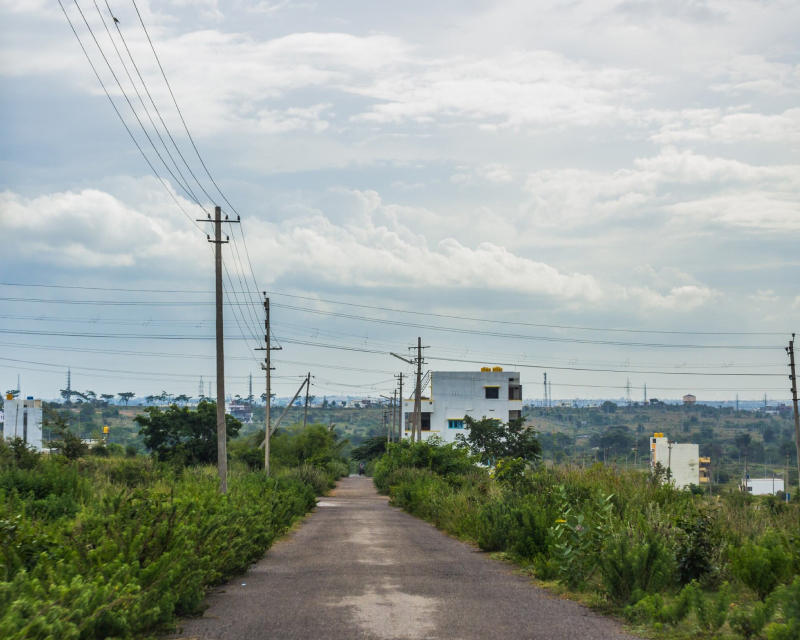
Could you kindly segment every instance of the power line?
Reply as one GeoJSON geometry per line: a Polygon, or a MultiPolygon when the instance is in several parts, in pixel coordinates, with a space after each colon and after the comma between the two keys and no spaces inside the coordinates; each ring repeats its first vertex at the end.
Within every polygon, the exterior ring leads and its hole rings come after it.
{"type": "MultiPolygon", "coordinates": [[[[484,318],[416,311],[362,304],[303,296],[272,291],[266,291],[267,294],[325,303],[391,312],[476,322],[544,328],[608,332],[679,335],[782,336],[789,332],[753,332],[689,331],[649,330],[641,329],[611,328],[537,323],[499,320],[484,318]]],[[[169,293],[208,294],[213,292],[202,290],[170,289],[150,289],[107,287],[96,287],[11,283],[0,282],[0,286],[12,286],[103,291],[154,293],[169,293]]],[[[309,311],[318,311],[300,307],[298,309],[309,311]]],[[[284,304],[285,308],[294,308],[284,304]]]]}
{"type": "MultiPolygon", "coordinates": [[[[287,305],[276,304],[272,306],[326,316],[363,321],[392,326],[397,326],[461,334],[547,342],[652,348],[715,349],[748,350],[782,350],[782,346],[744,345],[712,345],[630,342],[529,335],[465,329],[422,324],[317,310],[287,305]]],[[[207,306],[214,303],[171,301],[167,302],[147,301],[107,301],[61,300],[25,298],[0,297],[0,300],[35,302],[39,303],[126,306],[207,306]]]]}

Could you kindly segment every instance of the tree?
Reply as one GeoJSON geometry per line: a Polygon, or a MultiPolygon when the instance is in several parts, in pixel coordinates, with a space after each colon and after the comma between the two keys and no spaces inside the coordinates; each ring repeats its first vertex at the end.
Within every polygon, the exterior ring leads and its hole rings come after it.
{"type": "Polygon", "coordinates": [[[618,407],[616,403],[610,401],[606,401],[602,403],[601,408],[602,412],[607,414],[616,412],[618,407]]]}
{"type": "Polygon", "coordinates": [[[191,399],[188,395],[184,394],[178,395],[180,396],[175,397],[175,401],[179,404],[184,405],[188,403],[191,399]]]}
{"type": "Polygon", "coordinates": [[[364,440],[362,444],[352,449],[350,453],[350,457],[355,460],[362,461],[369,461],[380,457],[385,453],[387,445],[387,440],[385,435],[378,435],[364,440]]]}
{"type": "Polygon", "coordinates": [[[83,442],[79,435],[73,434],[69,429],[67,421],[63,415],[46,406],[43,426],[49,428],[52,433],[58,438],[51,441],[51,447],[59,449],[62,455],[72,460],[82,457],[87,453],[88,447],[83,442]]]}
{"type": "Polygon", "coordinates": [[[739,433],[734,439],[735,444],[740,450],[743,449],[747,450],[750,445],[752,441],[751,435],[747,433],[739,433]]]}
{"type": "Polygon", "coordinates": [[[114,394],[101,394],[101,399],[107,404],[109,404],[111,400],[115,397],[114,394]]]}
{"type": "Polygon", "coordinates": [[[145,397],[145,399],[146,403],[152,405],[157,398],[157,397],[153,395],[149,395],[145,397]]]}
{"type": "Polygon", "coordinates": [[[121,392],[123,393],[118,393],[117,396],[124,402],[127,407],[129,402],[135,395],[135,392],[121,392]]]}
{"type": "Polygon", "coordinates": [[[537,462],[541,457],[542,448],[534,429],[524,427],[524,422],[522,418],[505,423],[489,418],[484,418],[480,421],[465,415],[464,422],[468,432],[466,436],[460,434],[456,437],[457,441],[464,445],[485,464],[494,464],[498,459],[521,458],[529,462],[537,462]]]}
{"type": "MultiPolygon", "coordinates": [[[[217,462],[216,403],[203,401],[198,404],[196,411],[173,405],[164,410],[159,407],[150,407],[145,410],[146,415],[138,415],[133,419],[139,426],[146,447],[160,460],[178,460],[188,464],[208,464],[217,462]]],[[[227,439],[236,437],[243,424],[233,416],[225,415],[227,439]]]]}
{"type": "Polygon", "coordinates": [[[82,394],[84,399],[88,401],[93,403],[96,401],[97,395],[94,391],[89,390],[82,394]]]}

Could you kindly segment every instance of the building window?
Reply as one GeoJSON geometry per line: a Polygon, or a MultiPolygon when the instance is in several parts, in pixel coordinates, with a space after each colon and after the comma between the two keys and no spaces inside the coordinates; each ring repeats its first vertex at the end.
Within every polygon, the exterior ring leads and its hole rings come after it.
{"type": "Polygon", "coordinates": [[[509,391],[508,400],[522,400],[522,387],[519,385],[509,385],[509,391]]]}
{"type": "Polygon", "coordinates": [[[521,418],[521,410],[510,410],[509,413],[509,422],[516,420],[520,418],[521,418]]]}
{"type": "Polygon", "coordinates": [[[431,412],[421,412],[421,431],[431,431],[431,412]]]}
{"type": "Polygon", "coordinates": [[[499,399],[499,395],[500,387],[485,387],[485,399],[499,399]]]}
{"type": "Polygon", "coordinates": [[[446,422],[448,422],[448,429],[464,429],[464,423],[463,419],[450,419],[446,422]]]}

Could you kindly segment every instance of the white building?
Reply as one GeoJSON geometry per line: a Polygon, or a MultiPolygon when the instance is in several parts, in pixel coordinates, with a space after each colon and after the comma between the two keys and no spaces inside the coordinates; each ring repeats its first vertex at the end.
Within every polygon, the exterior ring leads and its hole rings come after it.
{"type": "Polygon", "coordinates": [[[660,433],[656,433],[651,439],[651,468],[655,468],[658,463],[668,472],[676,488],[683,489],[692,484],[700,486],[699,444],[685,444],[671,443],[660,433]]]}
{"type": "Polygon", "coordinates": [[[5,438],[19,437],[37,450],[43,450],[42,419],[42,400],[29,397],[24,399],[20,397],[14,398],[11,394],[7,394],[4,405],[4,427],[3,434],[5,438]]]}
{"type": "Polygon", "coordinates": [[[753,495],[776,495],[776,493],[784,491],[784,480],[781,478],[747,478],[742,481],[741,489],[753,495]]]}
{"type": "MultiPolygon", "coordinates": [[[[466,433],[464,421],[465,415],[475,419],[490,418],[504,423],[522,416],[522,389],[519,372],[503,372],[501,367],[484,368],[479,372],[431,372],[430,391],[422,401],[421,414],[421,434],[424,439],[433,433],[446,442],[455,441],[456,435],[466,433]]],[[[401,425],[403,436],[410,436],[414,410],[414,397],[403,400],[402,421],[401,425]]]]}

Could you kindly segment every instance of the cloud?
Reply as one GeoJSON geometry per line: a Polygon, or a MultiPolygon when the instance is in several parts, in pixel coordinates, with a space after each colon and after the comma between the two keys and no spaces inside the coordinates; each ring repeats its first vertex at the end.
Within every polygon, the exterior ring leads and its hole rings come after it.
{"type": "MultiPolygon", "coordinates": [[[[132,187],[141,186],[146,189],[146,197],[127,204],[111,194],[94,189],[58,192],[31,198],[24,198],[8,189],[0,193],[0,223],[6,231],[6,237],[14,240],[6,245],[5,254],[19,261],[35,257],[37,261],[73,268],[135,268],[158,261],[172,262],[180,255],[179,262],[195,264],[199,258],[193,238],[200,237],[155,179],[146,178],[141,180],[122,179],[118,183],[119,190],[129,196],[132,187]]],[[[191,203],[174,194],[186,210],[191,210],[191,203]]],[[[204,246],[201,258],[208,257],[204,246]]]]}
{"type": "Polygon", "coordinates": [[[490,163],[481,168],[481,172],[485,179],[494,184],[498,184],[507,183],[513,181],[513,174],[510,166],[506,164],[495,162],[497,163],[490,163]]]}
{"type": "MultiPolygon", "coordinates": [[[[501,245],[487,240],[470,247],[449,236],[432,246],[403,222],[413,213],[409,208],[385,203],[377,192],[340,189],[329,190],[324,202],[330,203],[330,213],[312,207],[296,208],[293,218],[277,224],[253,218],[248,224],[249,245],[260,249],[251,253],[255,276],[260,282],[301,281],[318,287],[354,287],[364,290],[385,288],[387,284],[409,290],[489,292],[550,298],[553,302],[595,306],[630,300],[639,309],[691,310],[712,298],[709,288],[689,283],[659,291],[663,284],[650,277],[646,286],[625,286],[602,282],[590,274],[564,272],[542,261],[518,255],[501,245]]],[[[135,270],[141,278],[146,272],[162,273],[167,262],[172,270],[187,273],[211,269],[210,253],[204,237],[186,220],[155,180],[123,178],[112,181],[115,194],[92,189],[59,192],[28,199],[6,190],[0,198],[0,219],[12,249],[3,258],[20,262],[36,256],[36,260],[72,269],[96,269],[135,270]]],[[[233,264],[233,253],[227,259],[233,264]]]]}
{"type": "Polygon", "coordinates": [[[677,225],[677,218],[690,218],[696,224],[715,222],[741,227],[794,230],[800,228],[800,199],[796,196],[800,183],[800,167],[794,165],[756,166],[724,158],[715,158],[673,148],[665,148],[655,157],[635,159],[633,168],[607,172],[570,169],[536,171],[528,176],[524,189],[530,196],[522,211],[533,213],[537,224],[550,226],[573,225],[658,214],[677,225]],[[694,188],[698,185],[711,194],[705,195],[694,188]],[[681,191],[681,187],[693,187],[693,191],[681,191]]]}
{"type": "Polygon", "coordinates": [[[719,110],[693,110],[664,116],[665,122],[659,132],[650,136],[651,140],[659,144],[672,144],[680,142],[715,142],[729,144],[752,142],[782,144],[800,142],[800,108],[790,108],[778,114],[746,113],[731,113],[723,116],[719,110]]]}

